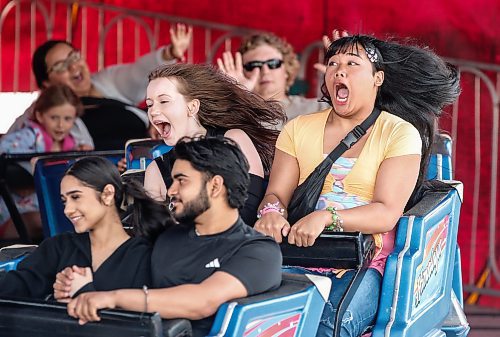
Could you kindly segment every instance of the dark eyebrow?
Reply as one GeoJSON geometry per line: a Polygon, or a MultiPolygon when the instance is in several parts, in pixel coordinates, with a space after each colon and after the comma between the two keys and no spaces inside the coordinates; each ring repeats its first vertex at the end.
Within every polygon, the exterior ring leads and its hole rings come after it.
{"type": "Polygon", "coordinates": [[[181,177],[186,177],[188,176],[182,173],[178,173],[178,174],[173,175],[173,179],[177,179],[181,177]]]}
{"type": "Polygon", "coordinates": [[[350,53],[346,53],[346,55],[353,56],[355,56],[361,59],[363,58],[357,53],[349,52],[350,53]]]}
{"type": "Polygon", "coordinates": [[[82,193],[82,191],[80,190],[72,190],[70,191],[65,193],[65,196],[64,194],[60,194],[60,197],[63,198],[63,197],[78,193],[82,193]]]}

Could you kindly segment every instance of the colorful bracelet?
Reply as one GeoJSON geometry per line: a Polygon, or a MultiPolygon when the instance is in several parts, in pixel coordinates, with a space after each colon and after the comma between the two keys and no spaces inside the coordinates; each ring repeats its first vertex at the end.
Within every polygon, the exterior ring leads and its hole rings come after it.
{"type": "Polygon", "coordinates": [[[278,201],[274,203],[267,203],[262,209],[258,211],[257,218],[260,219],[263,215],[267,213],[276,212],[283,216],[284,214],[284,209],[280,207],[279,206],[280,202],[278,201]]]}
{"type": "Polygon", "coordinates": [[[326,210],[330,212],[332,217],[332,221],[331,224],[325,227],[325,230],[338,232],[342,232],[344,231],[343,226],[343,220],[337,212],[337,209],[334,207],[327,207],[326,210]]]}

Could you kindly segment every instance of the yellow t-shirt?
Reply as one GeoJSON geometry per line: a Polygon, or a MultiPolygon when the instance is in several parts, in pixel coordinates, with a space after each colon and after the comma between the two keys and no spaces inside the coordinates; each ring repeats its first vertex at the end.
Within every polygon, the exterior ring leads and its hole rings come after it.
{"type": "MultiPolygon", "coordinates": [[[[400,118],[383,110],[374,124],[371,132],[355,164],[344,180],[344,188],[345,192],[356,195],[368,202],[372,202],[376,178],[379,167],[384,159],[404,155],[421,154],[422,143],[419,133],[414,126],[400,118]]],[[[331,108],[312,114],[299,116],[286,124],[277,139],[276,148],[296,158],[299,165],[300,173],[299,184],[301,184],[324,159],[323,148],[324,130],[331,108]]],[[[332,182],[326,181],[322,193],[331,189],[332,182]]]]}

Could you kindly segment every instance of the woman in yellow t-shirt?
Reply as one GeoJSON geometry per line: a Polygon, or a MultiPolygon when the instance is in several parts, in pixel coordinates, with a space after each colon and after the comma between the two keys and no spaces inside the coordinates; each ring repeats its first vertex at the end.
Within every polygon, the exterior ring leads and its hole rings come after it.
{"type": "MultiPolygon", "coordinates": [[[[395,226],[416,186],[423,180],[434,133],[436,119],[444,106],[452,103],[460,92],[458,72],[429,50],[380,40],[367,36],[350,36],[338,39],[331,44],[325,56],[326,69],[323,98],[333,107],[310,115],[300,116],[286,125],[277,140],[276,151],[266,195],[259,208],[259,218],[254,228],[273,237],[280,243],[286,236],[289,243],[302,247],[310,247],[325,228],[374,235],[377,248],[375,257],[343,317],[340,336],[360,336],[375,320],[385,260],[393,249],[395,226]],[[291,225],[287,220],[287,207],[294,191],[353,128],[367,118],[375,107],[383,111],[364,136],[335,162],[326,178],[315,210],[291,225]]],[[[336,307],[346,288],[348,278],[339,276],[332,269],[308,270],[298,267],[289,267],[285,271],[297,273],[313,273],[330,277],[334,283],[316,336],[332,336],[336,307]]]]}

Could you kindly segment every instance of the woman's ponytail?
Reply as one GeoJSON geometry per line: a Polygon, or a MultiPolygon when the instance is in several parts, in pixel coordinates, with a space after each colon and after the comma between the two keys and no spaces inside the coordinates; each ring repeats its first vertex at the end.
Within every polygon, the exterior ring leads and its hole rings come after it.
{"type": "Polygon", "coordinates": [[[123,221],[132,228],[132,231],[135,236],[142,236],[153,242],[164,230],[175,223],[168,210],[165,203],[152,199],[146,192],[142,184],[135,180],[131,179],[124,179],[123,186],[123,197],[122,206],[125,206],[126,212],[125,216],[122,216],[123,221]]]}

